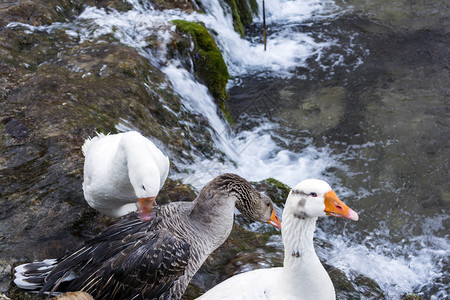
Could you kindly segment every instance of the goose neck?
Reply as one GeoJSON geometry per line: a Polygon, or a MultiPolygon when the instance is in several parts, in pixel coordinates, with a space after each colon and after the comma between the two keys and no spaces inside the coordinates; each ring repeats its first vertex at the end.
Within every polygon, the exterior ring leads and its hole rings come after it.
{"type": "MultiPolygon", "coordinates": [[[[212,240],[217,238],[217,243],[226,239],[231,231],[234,220],[234,211],[236,199],[237,198],[224,195],[220,193],[213,195],[206,193],[200,193],[196,200],[194,202],[189,215],[191,222],[197,227],[200,232],[204,232],[206,236],[210,236],[212,240]]],[[[216,244],[215,240],[212,244],[216,244]]]]}
{"type": "Polygon", "coordinates": [[[290,216],[283,218],[282,234],[285,250],[284,267],[288,269],[292,268],[298,270],[305,262],[318,261],[318,259],[314,249],[313,239],[317,218],[299,218],[295,216],[290,216]]]}

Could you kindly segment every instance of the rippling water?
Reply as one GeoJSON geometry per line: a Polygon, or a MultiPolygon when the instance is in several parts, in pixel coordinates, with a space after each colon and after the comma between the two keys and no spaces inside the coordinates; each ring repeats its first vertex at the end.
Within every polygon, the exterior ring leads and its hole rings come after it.
{"type": "MultiPolygon", "coordinates": [[[[261,35],[262,23],[260,16],[248,30],[246,39],[242,39],[234,32],[231,19],[216,1],[202,1],[208,14],[184,13],[174,9],[162,12],[129,0],[135,8],[127,12],[108,11],[89,7],[73,23],[52,25],[39,29],[65,28],[67,33],[88,40],[107,34],[114,34],[122,43],[134,47],[154,64],[159,65],[183,100],[186,109],[198,112],[207,118],[218,150],[224,153],[228,160],[197,157],[195,166],[175,161],[176,165],[187,172],[178,175],[186,182],[200,187],[220,173],[231,170],[251,180],[258,180],[274,177],[291,186],[306,178],[315,177],[329,181],[341,198],[360,214],[361,220],[353,223],[330,218],[320,221],[316,235],[318,240],[327,241],[326,247],[317,251],[324,261],[341,269],[352,279],[363,273],[377,282],[389,298],[397,298],[404,293],[414,292],[427,298],[442,299],[448,297],[449,272],[448,205],[450,194],[448,187],[448,73],[434,57],[446,57],[441,40],[445,41],[445,34],[426,22],[426,14],[413,13],[412,5],[379,1],[381,10],[366,2],[341,2],[310,0],[266,1],[268,32],[267,51],[264,51],[261,35]],[[233,78],[229,84],[234,116],[239,122],[231,129],[216,113],[217,109],[206,88],[195,80],[177,61],[167,61],[164,46],[173,27],[167,22],[173,19],[201,21],[218,33],[217,41],[233,78]],[[157,33],[162,45],[157,51],[146,51],[146,36],[157,33]],[[412,29],[415,15],[427,30],[412,29]],[[403,14],[399,13],[402,6],[409,7],[403,14]],[[418,49],[425,45],[422,56],[418,49]]],[[[275,237],[270,242],[280,246],[281,240],[275,237]]],[[[436,0],[434,10],[442,4],[436,0]]]]}

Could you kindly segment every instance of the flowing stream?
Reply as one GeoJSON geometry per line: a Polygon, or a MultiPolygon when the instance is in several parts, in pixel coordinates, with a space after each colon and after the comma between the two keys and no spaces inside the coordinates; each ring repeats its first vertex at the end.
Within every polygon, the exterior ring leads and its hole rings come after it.
{"type": "MultiPolygon", "coordinates": [[[[311,74],[326,73],[325,79],[330,79],[342,69],[346,75],[360,68],[371,50],[358,43],[358,33],[350,31],[338,34],[329,28],[329,23],[345,14],[350,7],[330,1],[308,0],[280,0],[266,1],[266,13],[269,32],[266,52],[263,45],[261,34],[262,1],[258,1],[260,12],[244,40],[233,29],[232,18],[216,0],[201,1],[207,14],[187,13],[176,10],[156,11],[148,4],[143,5],[137,0],[129,0],[135,9],[125,12],[110,11],[89,7],[73,23],[55,24],[40,29],[65,28],[67,33],[79,37],[81,41],[111,33],[123,43],[135,48],[153,64],[159,65],[175,90],[183,100],[184,108],[201,114],[208,119],[217,151],[224,153],[228,159],[196,157],[194,165],[173,160],[178,168],[187,172],[174,175],[198,188],[222,172],[235,172],[252,181],[273,177],[291,186],[306,178],[320,178],[330,182],[342,199],[360,214],[362,220],[353,223],[329,218],[319,222],[316,237],[328,245],[317,252],[320,258],[344,271],[352,279],[362,274],[376,281],[389,299],[398,299],[402,294],[414,292],[427,298],[444,299],[448,297],[449,246],[446,207],[440,205],[423,211],[417,204],[438,175],[431,177],[420,192],[395,178],[380,176],[382,162],[379,153],[402,152],[398,147],[403,144],[398,135],[384,136],[373,134],[371,139],[354,142],[359,133],[351,134],[352,138],[329,139],[330,134],[311,134],[312,129],[291,126],[292,120],[288,105],[280,104],[283,109],[264,109],[264,101],[291,101],[301,90],[303,82],[314,79],[311,74]],[[239,123],[232,129],[217,113],[217,108],[206,87],[196,81],[189,71],[182,68],[180,62],[166,59],[165,44],[174,28],[168,21],[176,19],[202,22],[217,33],[216,41],[222,52],[232,78],[229,83],[230,101],[244,99],[250,108],[233,113],[239,123]],[[161,47],[156,51],[148,51],[146,39],[150,34],[157,34],[161,47]]],[[[448,201],[447,180],[437,185],[442,192],[443,201],[448,201]]],[[[281,239],[275,236],[272,241],[280,248],[279,255],[283,255],[281,239]]],[[[438,122],[446,124],[446,116],[437,114],[438,122]]],[[[383,123],[373,120],[367,123],[382,127],[383,123]]],[[[338,102],[330,105],[340,108],[338,102]]],[[[391,168],[404,168],[401,164],[391,168]]]]}

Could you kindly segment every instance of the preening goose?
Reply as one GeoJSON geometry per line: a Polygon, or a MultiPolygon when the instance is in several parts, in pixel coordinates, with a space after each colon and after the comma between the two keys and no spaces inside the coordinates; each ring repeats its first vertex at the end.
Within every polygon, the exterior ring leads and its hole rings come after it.
{"type": "Polygon", "coordinates": [[[39,294],[73,291],[83,291],[92,295],[96,300],[107,299],[180,299],[191,279],[207,257],[227,239],[233,226],[235,206],[244,216],[252,220],[266,222],[279,228],[281,225],[274,211],[273,204],[269,197],[256,191],[246,180],[236,174],[224,174],[217,177],[206,185],[193,202],[174,202],[154,208],[149,221],[143,222],[132,213],[123,217],[99,235],[87,241],[66,255],[58,259],[48,259],[43,261],[21,265],[15,268],[16,273],[14,282],[20,287],[26,289],[39,290],[39,294]]]}
{"type": "Polygon", "coordinates": [[[231,277],[213,288],[199,298],[203,300],[234,299],[244,299],[255,300],[260,299],[307,300],[318,299],[322,300],[335,299],[335,291],[330,278],[316,255],[313,244],[313,237],[316,221],[318,217],[329,215],[346,218],[357,221],[359,216],[340,200],[336,194],[325,181],[313,179],[308,179],[297,184],[288,196],[282,216],[282,235],[284,246],[284,266],[280,268],[259,269],[231,277]]]}
{"type": "Polygon", "coordinates": [[[155,204],[154,202],[168,175],[169,167],[169,159],[149,140],[136,131],[109,135],[98,134],[95,138],[86,140],[82,147],[82,151],[85,156],[83,189],[85,198],[89,205],[100,212],[113,217],[119,217],[136,210],[138,205],[140,212],[140,217],[144,220],[148,220],[149,214],[155,204]]]}

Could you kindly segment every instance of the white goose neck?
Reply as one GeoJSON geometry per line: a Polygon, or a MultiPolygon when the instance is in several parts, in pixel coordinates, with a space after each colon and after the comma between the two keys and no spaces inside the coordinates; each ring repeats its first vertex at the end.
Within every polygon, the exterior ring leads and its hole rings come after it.
{"type": "Polygon", "coordinates": [[[306,261],[318,259],[314,249],[313,239],[317,218],[318,217],[310,218],[311,217],[302,218],[292,215],[283,216],[282,235],[285,249],[284,268],[298,270],[301,265],[306,261]]]}
{"type": "Polygon", "coordinates": [[[313,238],[317,217],[312,218],[290,215],[286,216],[283,214],[282,234],[285,250],[284,265],[281,278],[286,288],[292,291],[291,293],[297,295],[298,299],[312,299],[335,300],[335,295],[334,288],[330,278],[321,263],[314,249],[313,238]]]}

